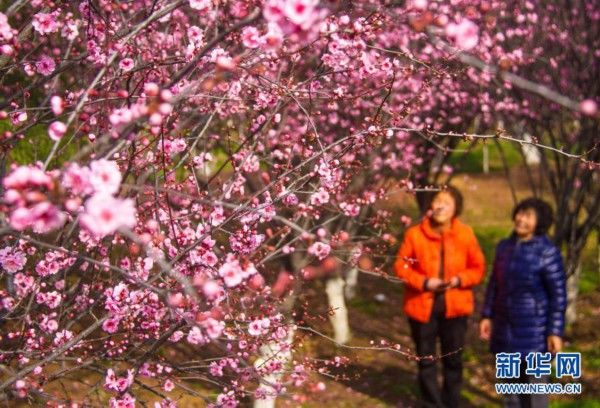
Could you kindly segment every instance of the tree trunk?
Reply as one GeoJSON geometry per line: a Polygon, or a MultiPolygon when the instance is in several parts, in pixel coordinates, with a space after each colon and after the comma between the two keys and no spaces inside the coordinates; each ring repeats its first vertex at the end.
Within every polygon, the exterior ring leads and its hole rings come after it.
{"type": "Polygon", "coordinates": [[[275,408],[278,391],[272,385],[278,385],[292,357],[292,345],[295,332],[293,325],[289,325],[288,334],[283,347],[274,342],[263,345],[260,349],[260,355],[253,365],[258,368],[269,361],[276,360],[281,362],[281,370],[262,376],[260,388],[265,392],[266,398],[262,399],[254,399],[253,408],[275,408]]]}
{"type": "MultiPolygon", "coordinates": [[[[359,272],[357,267],[352,267],[347,273],[345,281],[345,295],[348,300],[353,299],[356,294],[356,289],[358,281],[358,274],[359,272]]],[[[599,258],[600,256],[600,245],[599,247],[599,258]]]]}
{"type": "Polygon", "coordinates": [[[526,161],[527,165],[539,165],[541,161],[540,153],[537,147],[529,144],[533,140],[530,134],[526,133],[523,136],[523,140],[529,143],[527,143],[522,145],[522,150],[524,154],[526,161]]]}
{"type": "Polygon", "coordinates": [[[487,144],[484,144],[483,147],[483,172],[484,174],[488,174],[489,172],[489,148],[487,144]]]}
{"type": "Polygon", "coordinates": [[[578,294],[579,283],[579,279],[581,274],[581,264],[579,263],[574,267],[574,272],[567,276],[567,306],[565,318],[566,322],[566,325],[570,325],[575,322],[577,318],[576,305],[578,294]]]}
{"type": "Polygon", "coordinates": [[[348,311],[345,303],[344,292],[345,281],[339,276],[327,280],[326,285],[326,291],[328,299],[328,303],[331,310],[330,317],[334,332],[334,338],[337,343],[342,344],[346,344],[350,339],[350,331],[348,317],[348,311]]]}

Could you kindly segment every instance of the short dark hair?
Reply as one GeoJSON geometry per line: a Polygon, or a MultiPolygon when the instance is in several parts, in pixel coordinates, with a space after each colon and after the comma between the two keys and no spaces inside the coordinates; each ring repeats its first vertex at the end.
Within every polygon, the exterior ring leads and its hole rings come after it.
{"type": "Polygon", "coordinates": [[[532,209],[535,211],[537,219],[535,231],[535,235],[545,235],[553,223],[554,220],[552,207],[544,200],[534,197],[530,197],[519,202],[514,208],[512,212],[512,219],[514,220],[517,213],[528,209],[532,209]]]}
{"type": "Polygon", "coordinates": [[[422,207],[424,211],[428,211],[431,207],[432,202],[437,195],[443,192],[449,193],[453,199],[455,203],[455,212],[453,217],[457,217],[461,215],[463,210],[463,196],[459,189],[454,186],[450,185],[444,186],[433,186],[433,189],[427,192],[424,196],[424,201],[422,207]]]}

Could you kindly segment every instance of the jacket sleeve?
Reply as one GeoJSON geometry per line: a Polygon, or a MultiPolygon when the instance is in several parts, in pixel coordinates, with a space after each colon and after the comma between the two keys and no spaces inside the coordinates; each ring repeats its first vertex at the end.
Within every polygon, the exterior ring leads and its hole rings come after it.
{"type": "Polygon", "coordinates": [[[467,246],[466,269],[459,273],[458,276],[460,280],[460,288],[470,288],[480,283],[483,279],[485,268],[485,259],[476,237],[472,230],[470,230],[467,246]]]}
{"type": "Polygon", "coordinates": [[[481,318],[493,318],[493,306],[496,294],[497,288],[497,264],[496,260],[498,256],[498,249],[500,246],[498,245],[496,249],[492,272],[487,285],[485,296],[483,304],[483,308],[481,314],[481,318]]]}
{"type": "Polygon", "coordinates": [[[406,285],[417,291],[421,292],[425,291],[424,286],[426,278],[423,274],[418,273],[415,267],[416,257],[412,235],[408,230],[398,251],[394,267],[396,275],[405,282],[406,285]]]}
{"type": "Polygon", "coordinates": [[[548,317],[546,331],[546,336],[553,335],[562,337],[565,323],[565,313],[567,304],[566,281],[566,275],[561,254],[557,247],[554,246],[543,254],[542,265],[542,280],[548,295],[549,303],[548,317]]]}

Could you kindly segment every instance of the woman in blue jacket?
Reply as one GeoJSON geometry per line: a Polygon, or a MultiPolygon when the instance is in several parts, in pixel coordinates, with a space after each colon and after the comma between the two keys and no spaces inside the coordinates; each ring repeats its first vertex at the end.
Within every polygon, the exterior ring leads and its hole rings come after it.
{"type": "MultiPolygon", "coordinates": [[[[485,340],[490,340],[490,349],[492,353],[521,353],[521,358],[519,383],[536,382],[548,382],[548,377],[536,378],[525,374],[527,354],[531,352],[550,352],[554,354],[562,349],[562,341],[566,303],[566,277],[560,251],[549,239],[546,234],[553,221],[552,209],[545,201],[535,198],[530,198],[520,202],[513,211],[514,231],[510,237],[501,241],[497,246],[492,274],[487,287],[480,325],[480,337],[485,340]]],[[[522,394],[506,396],[504,405],[512,407],[548,407],[547,394],[522,394]]]]}

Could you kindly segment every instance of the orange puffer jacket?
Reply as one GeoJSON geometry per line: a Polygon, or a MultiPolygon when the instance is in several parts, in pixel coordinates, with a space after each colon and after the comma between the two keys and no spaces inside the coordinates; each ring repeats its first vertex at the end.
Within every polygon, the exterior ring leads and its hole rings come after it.
{"type": "Polygon", "coordinates": [[[425,279],[433,277],[439,277],[442,239],[444,244],[444,266],[443,280],[447,281],[454,276],[460,277],[460,287],[447,289],[445,293],[446,310],[445,317],[450,318],[473,314],[474,302],[472,287],[480,283],[484,275],[485,265],[484,257],[477,240],[471,228],[457,219],[453,219],[450,229],[441,234],[433,230],[429,218],[425,217],[421,223],[410,228],[406,231],[404,240],[399,250],[394,266],[397,276],[405,281],[404,311],[410,318],[424,323],[429,320],[433,306],[434,298],[434,292],[424,290],[425,279]]]}

